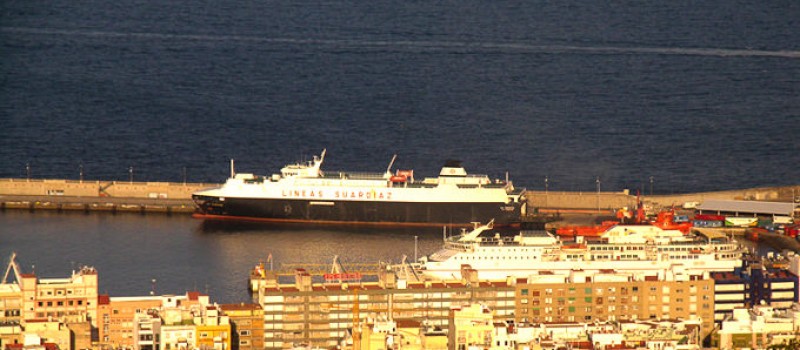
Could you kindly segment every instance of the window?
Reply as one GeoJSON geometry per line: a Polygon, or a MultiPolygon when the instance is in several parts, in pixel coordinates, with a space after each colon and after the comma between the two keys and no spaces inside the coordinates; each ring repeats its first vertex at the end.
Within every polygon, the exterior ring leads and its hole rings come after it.
{"type": "Polygon", "coordinates": [[[521,289],[521,295],[526,296],[529,294],[528,291],[528,289],[521,289]]]}
{"type": "Polygon", "coordinates": [[[251,335],[251,331],[249,330],[242,330],[239,332],[241,336],[249,336],[251,335]]]}

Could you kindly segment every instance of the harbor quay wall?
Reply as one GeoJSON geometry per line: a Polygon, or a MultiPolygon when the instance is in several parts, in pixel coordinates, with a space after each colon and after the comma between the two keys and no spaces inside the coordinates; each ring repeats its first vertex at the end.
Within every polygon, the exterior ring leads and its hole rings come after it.
{"type": "Polygon", "coordinates": [[[46,196],[101,197],[146,198],[167,199],[191,199],[191,193],[203,189],[218,186],[220,184],[194,183],[150,182],[108,181],[89,181],[54,179],[0,179],[0,195],[46,196]]]}
{"type": "MultiPolygon", "coordinates": [[[[529,208],[537,208],[545,211],[556,210],[591,211],[607,213],[624,207],[635,208],[637,201],[637,196],[626,191],[614,192],[576,192],[534,191],[528,190],[525,194],[529,208]]],[[[800,196],[800,186],[787,186],[785,187],[770,187],[695,193],[641,196],[642,203],[656,209],[673,207],[680,208],[686,203],[699,202],[710,199],[725,200],[747,200],[762,201],[791,202],[800,196]]]]}
{"type": "Polygon", "coordinates": [[[195,210],[191,198],[191,193],[203,189],[218,186],[219,184],[197,183],[107,181],[89,181],[54,179],[0,179],[0,209],[59,210],[126,212],[190,213],[195,210]]]}
{"type": "MultiPolygon", "coordinates": [[[[141,182],[129,181],[89,181],[58,179],[36,179],[0,178],[0,208],[59,209],[75,208],[85,210],[114,210],[127,208],[131,210],[154,211],[183,211],[190,212],[193,207],[191,200],[191,193],[204,189],[221,185],[213,183],[141,182]]],[[[584,192],[538,191],[527,190],[525,194],[530,214],[537,211],[546,212],[571,212],[608,215],[623,207],[635,208],[638,196],[630,194],[627,190],[615,192],[584,192]]],[[[641,201],[655,210],[672,207],[680,208],[684,203],[699,202],[710,199],[775,201],[789,202],[800,197],[800,186],[787,186],[695,193],[642,196],[641,201]]]]}

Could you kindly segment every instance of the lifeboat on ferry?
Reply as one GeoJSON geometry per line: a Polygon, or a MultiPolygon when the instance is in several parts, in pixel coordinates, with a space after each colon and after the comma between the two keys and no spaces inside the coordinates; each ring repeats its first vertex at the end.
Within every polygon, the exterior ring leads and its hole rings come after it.
{"type": "Polygon", "coordinates": [[[391,176],[389,180],[393,183],[403,183],[407,181],[407,177],[403,175],[393,175],[395,176],[391,176]]]}
{"type": "Polygon", "coordinates": [[[410,180],[413,182],[414,176],[414,171],[412,170],[397,170],[395,174],[396,175],[391,176],[389,180],[394,183],[404,183],[410,180]]]}

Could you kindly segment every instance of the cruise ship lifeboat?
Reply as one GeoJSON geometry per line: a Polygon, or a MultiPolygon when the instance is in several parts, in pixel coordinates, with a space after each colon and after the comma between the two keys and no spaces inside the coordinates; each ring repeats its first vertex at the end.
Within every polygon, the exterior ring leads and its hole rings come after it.
{"type": "Polygon", "coordinates": [[[390,182],[395,183],[403,183],[407,181],[407,177],[404,175],[395,175],[390,177],[390,182]]]}

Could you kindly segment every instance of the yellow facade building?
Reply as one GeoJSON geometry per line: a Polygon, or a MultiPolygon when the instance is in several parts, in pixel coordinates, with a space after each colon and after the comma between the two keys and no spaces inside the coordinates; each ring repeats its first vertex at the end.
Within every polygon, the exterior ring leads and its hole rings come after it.
{"type": "Polygon", "coordinates": [[[242,303],[240,304],[223,304],[219,307],[227,317],[228,315],[232,328],[232,332],[231,346],[233,350],[259,350],[264,348],[264,310],[259,304],[248,304],[242,303]]]}
{"type": "Polygon", "coordinates": [[[451,309],[448,336],[448,349],[464,350],[474,348],[487,349],[492,347],[492,335],[494,331],[493,312],[483,305],[477,304],[472,304],[459,308],[451,309]]]}
{"type": "Polygon", "coordinates": [[[590,275],[576,272],[569,276],[553,275],[531,276],[526,283],[517,283],[516,288],[516,306],[515,321],[526,323],[578,322],[589,323],[596,321],[620,321],[658,319],[702,319],[702,334],[706,337],[714,328],[714,281],[707,276],[669,275],[661,276],[638,276],[634,274],[609,272],[590,275]]]}
{"type": "Polygon", "coordinates": [[[196,333],[196,343],[198,348],[202,350],[231,350],[231,325],[228,316],[221,315],[221,310],[215,306],[208,306],[203,315],[195,316],[196,333]]]}

